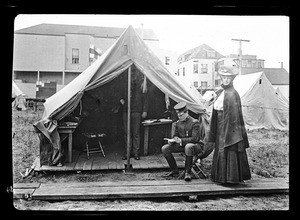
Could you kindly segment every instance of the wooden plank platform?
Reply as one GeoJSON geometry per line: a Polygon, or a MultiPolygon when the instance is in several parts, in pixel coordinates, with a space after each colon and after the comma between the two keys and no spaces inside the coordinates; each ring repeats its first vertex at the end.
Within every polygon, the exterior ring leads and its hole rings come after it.
{"type": "MultiPolygon", "coordinates": [[[[119,152],[110,152],[104,157],[99,153],[90,155],[90,157],[88,160],[85,152],[73,151],[72,163],[65,163],[63,167],[51,166],[45,166],[47,165],[40,166],[39,160],[38,156],[35,161],[36,164],[35,171],[78,171],[101,170],[121,170],[125,169],[126,160],[122,160],[122,154],[119,152]]],[[[160,154],[141,156],[140,160],[136,160],[132,157],[130,161],[132,165],[133,169],[137,170],[144,169],[164,169],[169,167],[165,158],[160,154]]],[[[173,153],[174,156],[177,162],[178,168],[184,168],[184,157],[179,153],[173,153]]]]}
{"type": "MultiPolygon", "coordinates": [[[[193,196],[206,196],[235,195],[260,194],[289,193],[289,184],[287,180],[280,178],[256,178],[245,183],[233,186],[225,186],[211,182],[210,180],[194,179],[190,182],[186,182],[182,180],[162,180],[158,181],[154,180],[150,181],[117,181],[74,183],[43,183],[31,186],[32,191],[30,197],[37,200],[83,200],[106,199],[127,199],[172,197],[193,196]]],[[[21,190],[28,190],[30,186],[24,187],[14,185],[14,198],[22,197],[20,195],[21,190]]]]}
{"type": "Polygon", "coordinates": [[[40,187],[40,183],[14,183],[13,186],[13,197],[16,199],[25,199],[30,198],[36,189],[36,188],[40,187]]]}

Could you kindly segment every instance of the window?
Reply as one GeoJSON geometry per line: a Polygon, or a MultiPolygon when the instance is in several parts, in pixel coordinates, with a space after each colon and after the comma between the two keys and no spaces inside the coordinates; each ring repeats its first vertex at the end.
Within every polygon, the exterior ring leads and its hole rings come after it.
{"type": "Polygon", "coordinates": [[[201,81],[201,88],[207,88],[207,82],[205,81],[201,81]]]}
{"type": "Polygon", "coordinates": [[[198,81],[194,81],[194,87],[198,88],[198,81]]]}
{"type": "Polygon", "coordinates": [[[258,68],[262,68],[262,63],[260,62],[258,62],[258,68]]]}
{"type": "Polygon", "coordinates": [[[185,76],[185,67],[183,67],[183,76],[185,76]]]}
{"type": "Polygon", "coordinates": [[[215,51],[211,50],[206,51],[207,53],[207,57],[212,57],[212,58],[216,57],[216,55],[215,51]]]}
{"type": "Polygon", "coordinates": [[[208,67],[207,69],[208,65],[206,64],[201,64],[201,74],[207,74],[208,72],[208,67]]]}
{"type": "Polygon", "coordinates": [[[170,58],[169,57],[165,57],[165,65],[170,65],[170,58]]]}
{"type": "Polygon", "coordinates": [[[218,79],[216,80],[215,81],[215,87],[219,87],[221,85],[221,81],[222,80],[218,79]]]}
{"type": "Polygon", "coordinates": [[[74,49],[73,47],[72,52],[72,63],[75,64],[79,64],[79,49],[74,49]]]}
{"type": "Polygon", "coordinates": [[[198,72],[198,65],[199,64],[195,63],[193,65],[193,73],[197,74],[198,72]]]}
{"type": "Polygon", "coordinates": [[[252,61],[250,60],[248,60],[248,64],[247,67],[252,67],[252,61]]]}
{"type": "Polygon", "coordinates": [[[180,73],[180,69],[178,69],[177,74],[179,77],[180,73]]]}
{"type": "Polygon", "coordinates": [[[246,67],[245,68],[247,67],[247,62],[244,60],[242,60],[242,67],[246,67]]]}

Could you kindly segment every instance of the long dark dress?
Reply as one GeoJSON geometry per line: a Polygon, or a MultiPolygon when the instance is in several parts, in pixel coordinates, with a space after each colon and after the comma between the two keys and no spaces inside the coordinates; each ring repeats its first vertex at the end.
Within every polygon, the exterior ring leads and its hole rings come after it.
{"type": "Polygon", "coordinates": [[[251,179],[251,174],[245,149],[249,147],[248,139],[243,119],[240,97],[232,85],[224,87],[224,95],[223,110],[219,110],[213,109],[210,126],[210,130],[208,140],[210,142],[215,142],[215,146],[211,171],[211,180],[215,182],[224,183],[238,183],[251,179]]]}

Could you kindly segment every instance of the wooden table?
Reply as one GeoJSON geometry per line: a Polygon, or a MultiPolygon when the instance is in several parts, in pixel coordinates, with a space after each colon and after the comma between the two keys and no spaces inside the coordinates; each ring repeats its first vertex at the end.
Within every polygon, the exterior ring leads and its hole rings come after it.
{"type": "Polygon", "coordinates": [[[171,120],[169,121],[160,121],[149,123],[142,123],[144,127],[144,155],[148,155],[149,135],[149,128],[152,127],[163,125],[167,125],[166,128],[166,137],[170,137],[172,129],[172,125],[172,121],[171,120]],[[170,125],[171,125],[171,126],[167,126],[170,125]]]}
{"type": "Polygon", "coordinates": [[[78,125],[71,125],[67,126],[66,125],[62,126],[59,126],[58,129],[59,134],[62,134],[61,141],[62,142],[67,136],[68,138],[68,158],[67,158],[69,163],[73,162],[72,161],[72,135],[75,130],[77,126],[78,125]]]}

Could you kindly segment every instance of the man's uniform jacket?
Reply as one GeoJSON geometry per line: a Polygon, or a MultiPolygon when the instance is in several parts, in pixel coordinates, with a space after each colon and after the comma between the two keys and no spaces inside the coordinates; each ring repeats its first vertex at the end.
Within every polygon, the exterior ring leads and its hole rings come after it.
{"type": "Polygon", "coordinates": [[[180,121],[178,120],[175,125],[175,131],[173,137],[177,137],[181,138],[182,142],[182,146],[184,146],[188,143],[200,144],[203,140],[205,135],[205,130],[203,126],[203,125],[200,124],[199,120],[192,118],[194,117],[188,116],[186,120],[184,121],[180,121]]]}

